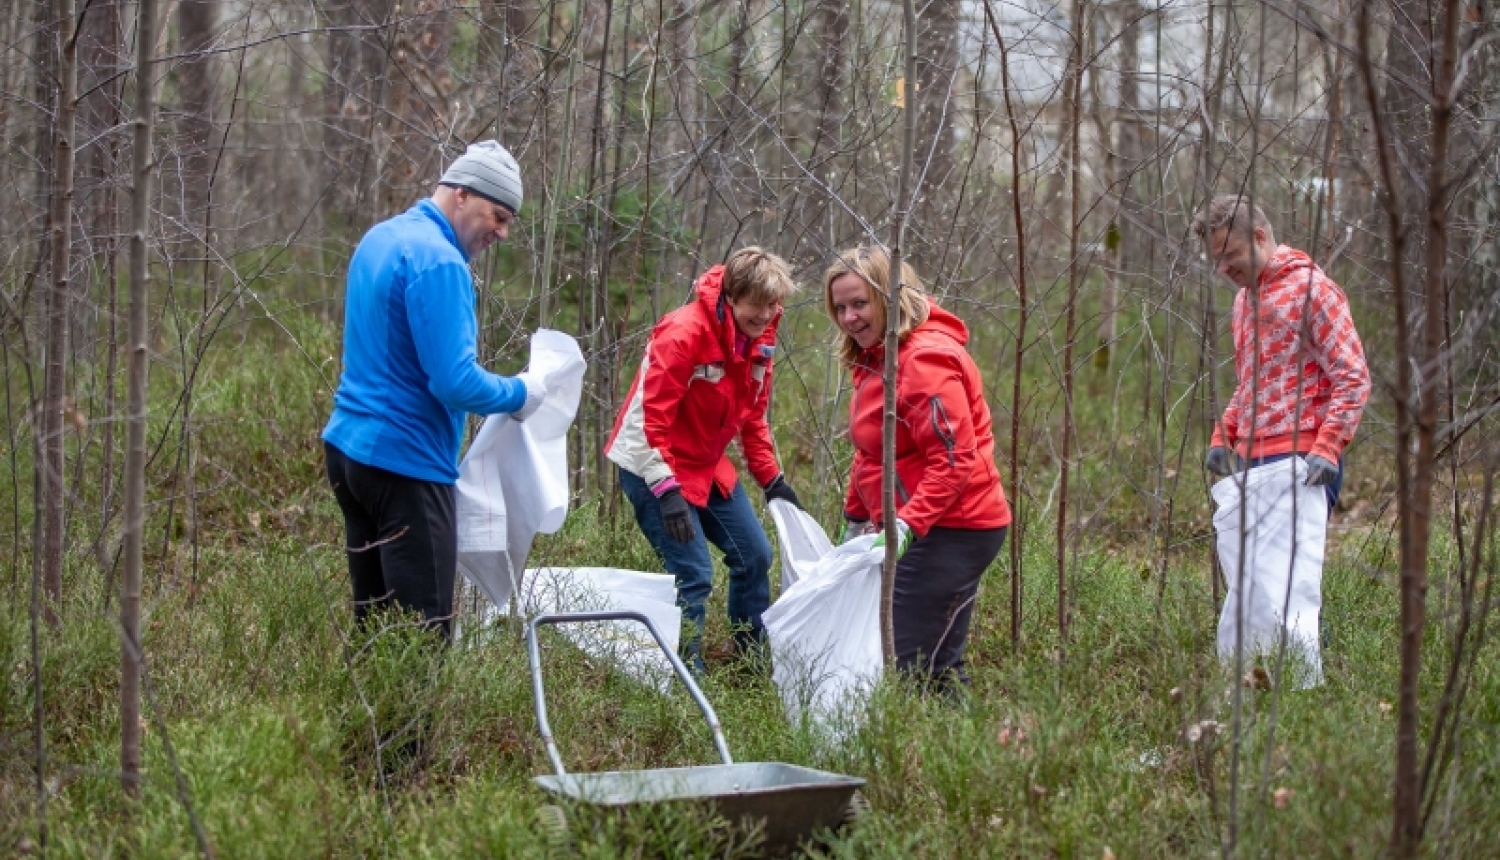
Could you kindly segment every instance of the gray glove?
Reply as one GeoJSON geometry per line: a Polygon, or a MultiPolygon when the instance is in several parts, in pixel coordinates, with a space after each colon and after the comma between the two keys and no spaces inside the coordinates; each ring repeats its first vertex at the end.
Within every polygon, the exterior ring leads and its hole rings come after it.
{"type": "Polygon", "coordinates": [[[868,520],[855,520],[845,519],[842,533],[839,540],[839,544],[844,544],[856,538],[869,533],[870,523],[868,520]]]}
{"type": "Polygon", "coordinates": [[[1206,469],[1213,474],[1221,478],[1227,477],[1235,471],[1235,458],[1227,448],[1220,446],[1210,448],[1204,463],[1206,469]]]}
{"type": "Polygon", "coordinates": [[[1327,486],[1335,481],[1340,471],[1339,466],[1320,456],[1310,455],[1304,458],[1307,466],[1307,476],[1304,482],[1307,486],[1320,487],[1327,486]]]}
{"type": "Polygon", "coordinates": [[[516,377],[525,385],[526,398],[522,406],[510,414],[513,419],[519,421],[524,421],[540,409],[548,393],[545,384],[540,376],[529,372],[523,372],[516,377]]]}

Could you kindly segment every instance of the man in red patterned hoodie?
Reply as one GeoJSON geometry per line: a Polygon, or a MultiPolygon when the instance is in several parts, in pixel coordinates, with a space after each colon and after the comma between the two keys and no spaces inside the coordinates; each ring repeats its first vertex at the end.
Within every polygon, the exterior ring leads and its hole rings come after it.
{"type": "Polygon", "coordinates": [[[1308,466],[1306,484],[1324,487],[1332,514],[1342,482],[1342,453],[1358,427],[1371,387],[1368,365],[1343,292],[1304,252],[1276,243],[1270,223],[1260,208],[1239,195],[1220,195],[1194,219],[1193,229],[1214,261],[1218,272],[1238,286],[1232,320],[1237,384],[1220,423],[1215,426],[1205,467],[1222,478],[1236,470],[1235,455],[1246,458],[1250,468],[1301,454],[1308,466]]]}

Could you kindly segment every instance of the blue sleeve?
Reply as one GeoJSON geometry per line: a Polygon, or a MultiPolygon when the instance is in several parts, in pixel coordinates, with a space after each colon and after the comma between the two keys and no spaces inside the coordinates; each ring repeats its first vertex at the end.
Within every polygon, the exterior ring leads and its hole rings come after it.
{"type": "Polygon", "coordinates": [[[451,409],[482,415],[509,413],[522,408],[526,397],[525,385],[517,378],[500,376],[482,369],[477,360],[477,322],[473,308],[474,298],[469,273],[459,265],[440,265],[430,268],[406,286],[405,301],[408,320],[419,361],[428,378],[428,388],[434,397],[451,409]]]}

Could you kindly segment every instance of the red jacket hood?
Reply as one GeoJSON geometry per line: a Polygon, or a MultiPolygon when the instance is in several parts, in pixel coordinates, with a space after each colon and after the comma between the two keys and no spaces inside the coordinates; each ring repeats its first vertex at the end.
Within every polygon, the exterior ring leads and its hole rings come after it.
{"type": "Polygon", "coordinates": [[[1261,290],[1273,285],[1300,271],[1304,272],[1317,266],[1314,261],[1303,251],[1284,245],[1279,245],[1261,272],[1258,283],[1261,290]]]}

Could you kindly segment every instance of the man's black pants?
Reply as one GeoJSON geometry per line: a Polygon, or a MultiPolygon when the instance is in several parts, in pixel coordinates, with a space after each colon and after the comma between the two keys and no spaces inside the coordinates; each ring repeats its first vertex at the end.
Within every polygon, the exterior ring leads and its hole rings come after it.
{"type": "Polygon", "coordinates": [[[345,519],[346,547],[356,620],[362,624],[372,611],[391,606],[420,613],[428,626],[450,639],[455,587],[457,546],[454,486],[414,479],[356,462],[333,445],[325,442],[328,478],[345,519]]]}
{"type": "Polygon", "coordinates": [[[915,539],[897,563],[893,610],[893,623],[897,666],[901,670],[921,680],[930,680],[943,687],[969,683],[964,670],[964,654],[979,584],[985,570],[998,555],[1008,529],[970,530],[932,527],[924,538],[915,539]]]}

